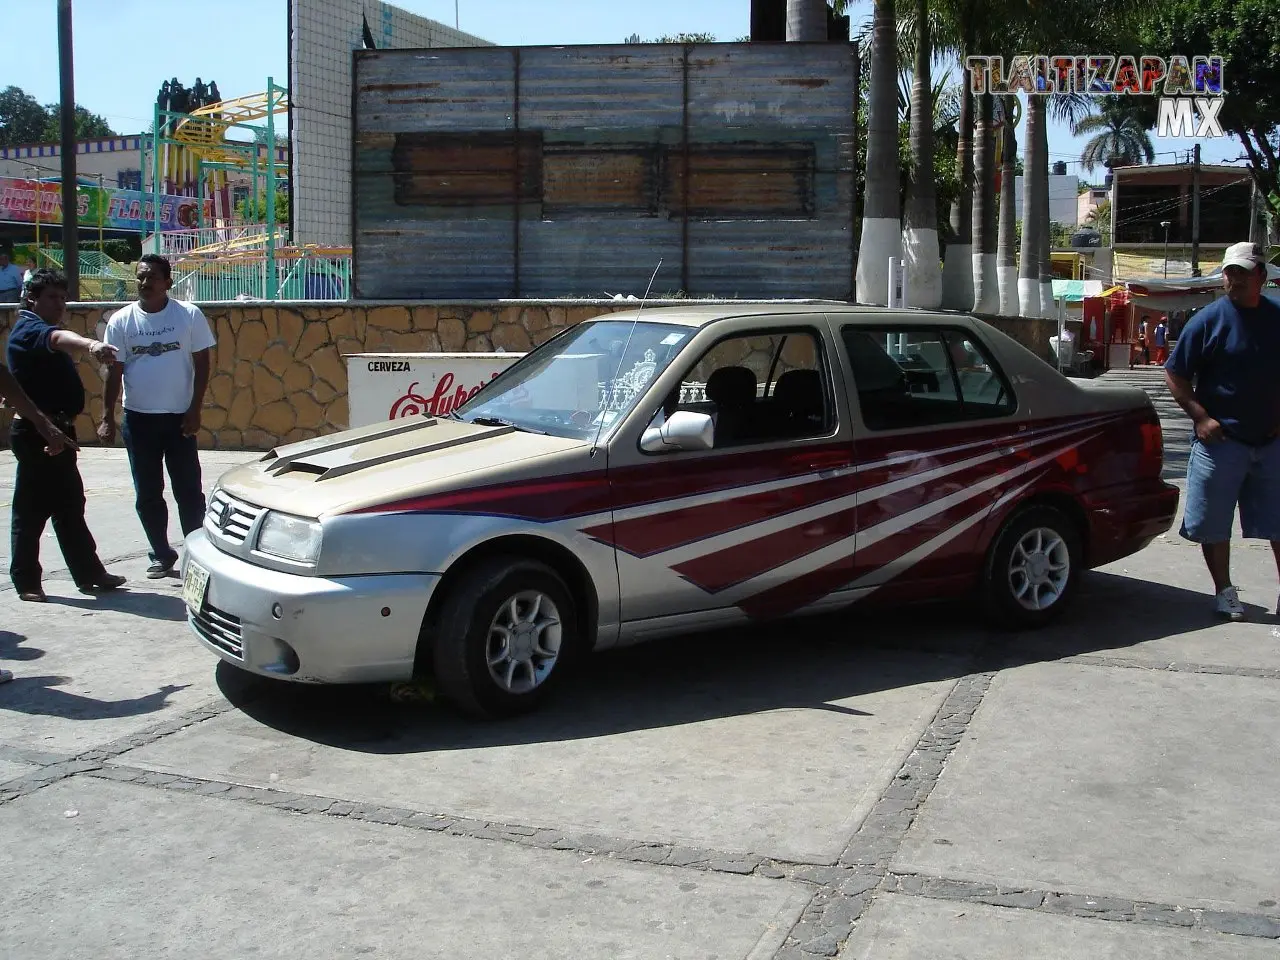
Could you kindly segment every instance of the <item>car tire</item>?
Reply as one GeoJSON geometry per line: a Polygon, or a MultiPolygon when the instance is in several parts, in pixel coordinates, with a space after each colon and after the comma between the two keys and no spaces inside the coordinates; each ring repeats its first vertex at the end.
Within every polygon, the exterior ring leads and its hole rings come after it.
{"type": "Polygon", "coordinates": [[[509,717],[534,710],[558,687],[578,642],[577,606],[572,593],[555,570],[538,561],[513,557],[492,557],[468,569],[454,583],[440,615],[432,646],[432,663],[437,692],[466,714],[483,718],[509,717]]]}
{"type": "Polygon", "coordinates": [[[1045,625],[1055,618],[1069,605],[1078,585],[1082,556],[1080,532],[1076,523],[1061,510],[1046,506],[1032,506],[1018,512],[1005,523],[988,553],[983,572],[981,598],[986,615],[998,625],[1010,629],[1032,629],[1045,625]]]}

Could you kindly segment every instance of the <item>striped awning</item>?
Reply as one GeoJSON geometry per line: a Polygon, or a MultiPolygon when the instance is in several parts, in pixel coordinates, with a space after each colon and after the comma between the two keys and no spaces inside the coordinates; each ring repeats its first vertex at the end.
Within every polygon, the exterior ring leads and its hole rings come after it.
{"type": "Polygon", "coordinates": [[[1064,299],[1069,303],[1082,302],[1085,298],[1102,295],[1103,291],[1102,281],[1094,280],[1052,279],[1054,300],[1064,299]]]}

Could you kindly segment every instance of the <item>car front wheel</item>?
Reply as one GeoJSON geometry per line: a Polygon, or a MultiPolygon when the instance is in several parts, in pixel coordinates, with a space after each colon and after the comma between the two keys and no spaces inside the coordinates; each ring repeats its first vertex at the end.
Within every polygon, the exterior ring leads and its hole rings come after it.
{"type": "Polygon", "coordinates": [[[1081,560],[1080,535],[1075,523],[1063,512],[1051,507],[1032,507],[1017,514],[1008,521],[995,541],[988,557],[983,580],[983,601],[988,614],[1001,625],[1013,628],[1034,628],[1048,623],[1068,605],[1077,585],[1081,560]]]}
{"type": "Polygon", "coordinates": [[[533,710],[549,695],[565,672],[565,661],[577,642],[577,614],[573,596],[555,570],[537,561],[499,556],[486,560],[462,574],[445,604],[433,644],[434,675],[439,692],[464,712],[481,717],[509,716],[533,710]]]}

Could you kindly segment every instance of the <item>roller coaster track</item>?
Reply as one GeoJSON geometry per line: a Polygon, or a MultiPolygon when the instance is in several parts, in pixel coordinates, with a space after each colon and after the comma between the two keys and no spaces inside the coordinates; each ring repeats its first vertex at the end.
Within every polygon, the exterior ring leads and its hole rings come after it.
{"type": "Polygon", "coordinates": [[[268,94],[264,92],[204,106],[183,117],[174,127],[172,138],[207,161],[245,164],[244,151],[227,146],[226,132],[234,125],[254,123],[270,115],[286,112],[289,106],[287,90],[277,89],[271,95],[272,102],[268,102],[268,94]]]}

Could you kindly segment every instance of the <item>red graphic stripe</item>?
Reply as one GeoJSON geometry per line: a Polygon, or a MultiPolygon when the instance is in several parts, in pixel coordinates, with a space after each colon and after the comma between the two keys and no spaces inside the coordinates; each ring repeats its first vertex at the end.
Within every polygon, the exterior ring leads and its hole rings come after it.
{"type": "MultiPolygon", "coordinates": [[[[407,498],[354,511],[358,513],[438,512],[499,515],[544,522],[627,509],[794,477],[850,465],[853,444],[835,443],[790,451],[776,450],[675,459],[655,457],[653,462],[612,470],[590,472],[552,479],[532,479],[407,498]]],[[[1022,436],[1011,431],[1011,423],[976,427],[961,427],[913,437],[889,437],[860,440],[856,446],[860,462],[867,463],[918,452],[918,457],[893,466],[872,468],[859,476],[858,484],[875,484],[975,454],[977,450],[939,454],[912,450],[911,443],[926,443],[933,449],[988,439],[1002,443],[1018,442],[1022,436]]],[[[1028,424],[1030,430],[1081,424],[1080,418],[1055,418],[1028,424]]],[[[614,535],[608,523],[587,532],[609,543],[614,535]]],[[[643,518],[617,525],[636,524],[625,532],[630,533],[651,519],[643,518]]],[[[731,521],[722,529],[733,529],[741,523],[728,512],[731,521]]]]}
{"type": "MultiPolygon", "coordinates": [[[[851,536],[858,530],[865,530],[894,517],[938,501],[1016,467],[1018,458],[1016,454],[973,466],[927,484],[880,496],[850,508],[696,558],[674,566],[673,570],[708,592],[715,593],[753,578],[851,536]]],[[[998,491],[989,491],[989,497],[998,496],[998,491]]]]}
{"type": "Polygon", "coordinates": [[[545,522],[569,516],[594,514],[609,511],[611,496],[607,475],[603,471],[599,473],[507,484],[499,484],[413,498],[361,509],[357,513],[427,512],[507,516],[545,522]]]}
{"type": "Polygon", "coordinates": [[[957,524],[978,514],[987,508],[987,504],[979,503],[975,509],[974,497],[944,511],[926,525],[910,527],[858,552],[852,559],[847,557],[739,601],[738,607],[753,618],[782,616],[803,608],[851,584],[866,573],[899,559],[957,524]]]}
{"type": "Polygon", "coordinates": [[[854,493],[859,479],[854,473],[749,495],[715,503],[693,506],[617,522],[610,535],[607,524],[582,531],[638,557],[644,557],[719,535],[778,516],[854,493]]]}

